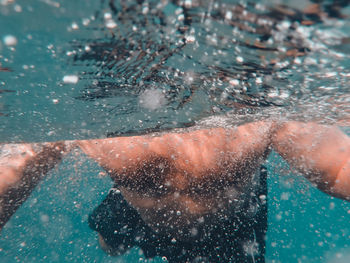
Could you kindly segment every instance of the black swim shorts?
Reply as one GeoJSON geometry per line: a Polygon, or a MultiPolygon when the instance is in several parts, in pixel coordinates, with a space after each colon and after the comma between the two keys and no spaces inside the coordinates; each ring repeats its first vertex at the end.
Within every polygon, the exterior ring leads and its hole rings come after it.
{"type": "Polygon", "coordinates": [[[267,197],[266,170],[263,166],[260,172],[260,183],[258,188],[254,194],[255,198],[250,201],[250,207],[253,200],[254,205],[259,208],[253,217],[243,212],[239,214],[235,213],[231,218],[224,219],[212,225],[205,224],[205,229],[200,229],[201,237],[188,241],[173,240],[173,238],[156,233],[144,223],[137,211],[125,201],[123,197],[116,188],[112,188],[106,198],[93,212],[89,217],[89,226],[101,235],[114,254],[121,255],[134,246],[140,247],[143,251],[146,258],[152,258],[156,256],[166,257],[169,262],[177,263],[188,262],[219,262],[260,263],[265,262],[265,236],[267,229],[267,200],[260,196],[267,197]]]}

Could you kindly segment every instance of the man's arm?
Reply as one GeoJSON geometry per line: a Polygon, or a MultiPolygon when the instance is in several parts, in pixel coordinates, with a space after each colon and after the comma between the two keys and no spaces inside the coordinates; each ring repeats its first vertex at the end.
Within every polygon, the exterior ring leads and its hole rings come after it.
{"type": "Polygon", "coordinates": [[[121,180],[131,179],[137,173],[132,173],[140,167],[146,169],[156,165],[154,158],[158,156],[168,157],[174,161],[177,170],[187,172],[195,177],[206,175],[205,171],[210,171],[222,163],[222,153],[227,159],[228,163],[236,163],[239,168],[244,161],[251,165],[250,161],[264,154],[272,138],[272,146],[293,166],[302,171],[309,180],[316,183],[319,188],[332,195],[345,199],[350,200],[350,138],[335,127],[325,126],[312,123],[288,122],[276,128],[272,123],[257,122],[240,126],[234,129],[219,129],[200,130],[183,133],[171,133],[160,136],[146,136],[124,137],[95,140],[63,142],[39,144],[11,144],[0,146],[0,229],[21,204],[27,199],[31,192],[43,176],[61,160],[63,154],[67,153],[73,147],[78,146],[89,156],[95,160],[113,176],[119,175],[121,180]],[[131,178],[126,178],[125,174],[129,174],[131,178]]]}
{"type": "Polygon", "coordinates": [[[0,229],[2,228],[12,215],[29,196],[35,187],[43,177],[51,169],[61,160],[62,156],[65,152],[66,144],[62,142],[58,142],[54,143],[17,144],[6,144],[0,145],[0,229]]]}
{"type": "Polygon", "coordinates": [[[274,135],[272,144],[274,149],[291,165],[303,173],[307,179],[316,184],[319,189],[333,196],[341,198],[350,201],[350,138],[338,128],[334,126],[327,126],[314,123],[288,122],[281,125],[274,135]]]}

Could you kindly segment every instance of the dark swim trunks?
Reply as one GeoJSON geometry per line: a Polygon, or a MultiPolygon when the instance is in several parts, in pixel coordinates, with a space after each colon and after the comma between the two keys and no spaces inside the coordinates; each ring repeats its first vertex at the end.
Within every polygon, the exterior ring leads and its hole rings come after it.
{"type": "Polygon", "coordinates": [[[198,229],[198,235],[192,240],[182,241],[166,236],[157,233],[144,223],[137,211],[126,202],[118,190],[113,188],[109,193],[105,200],[93,211],[89,218],[89,226],[94,230],[100,233],[108,245],[115,254],[121,255],[134,246],[140,247],[143,251],[146,258],[152,258],[156,256],[166,257],[169,262],[179,263],[186,262],[219,262],[260,263],[265,262],[265,237],[267,229],[267,185],[266,181],[267,173],[266,168],[262,167],[260,170],[259,183],[257,188],[252,192],[250,200],[246,202],[241,212],[235,213],[231,216],[220,220],[214,224],[203,224],[203,229],[198,229]]]}

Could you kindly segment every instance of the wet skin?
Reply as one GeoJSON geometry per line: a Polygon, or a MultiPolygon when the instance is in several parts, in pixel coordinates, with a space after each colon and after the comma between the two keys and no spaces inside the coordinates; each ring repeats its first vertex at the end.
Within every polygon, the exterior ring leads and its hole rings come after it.
{"type": "Polygon", "coordinates": [[[144,221],[155,230],[166,233],[170,232],[180,238],[204,215],[213,214],[214,219],[221,215],[225,215],[233,199],[239,199],[243,189],[253,186],[252,176],[264,160],[272,147],[274,148],[292,164],[301,170],[323,190],[337,195],[335,179],[338,175],[346,160],[350,160],[350,139],[334,127],[328,127],[311,124],[290,123],[280,126],[265,122],[256,122],[229,129],[220,128],[199,130],[183,133],[170,133],[162,135],[129,137],[99,140],[80,141],[76,143],[82,150],[106,169],[117,184],[126,200],[137,209],[144,221]],[[301,156],[308,156],[308,158],[298,158],[301,156]]]}
{"type": "Polygon", "coordinates": [[[212,214],[225,214],[233,199],[240,199],[239,190],[250,185],[252,176],[266,156],[269,143],[272,126],[270,125],[260,128],[261,124],[257,123],[232,129],[225,129],[221,128],[200,130],[182,134],[171,133],[160,136],[148,136],[128,138],[118,138],[105,140],[81,141],[77,143],[89,156],[98,161],[100,165],[106,169],[117,184],[126,200],[137,209],[144,221],[155,230],[161,232],[170,232],[178,238],[199,221],[203,215],[212,214]]]}
{"type": "Polygon", "coordinates": [[[219,216],[224,215],[231,206],[232,200],[241,198],[240,194],[253,185],[252,176],[267,156],[270,150],[274,149],[294,167],[319,188],[330,195],[350,200],[350,138],[334,126],[325,126],[314,123],[289,122],[276,124],[271,122],[254,122],[232,128],[222,128],[187,130],[163,134],[155,134],[140,136],[39,144],[15,144],[2,146],[2,151],[7,153],[0,158],[0,193],[2,208],[1,225],[5,223],[18,206],[26,199],[39,180],[67,153],[73,149],[78,148],[101,165],[116,183],[127,201],[138,211],[145,222],[156,231],[174,234],[179,238],[186,238],[186,229],[190,228],[205,215],[212,215],[213,220],[219,216]]]}

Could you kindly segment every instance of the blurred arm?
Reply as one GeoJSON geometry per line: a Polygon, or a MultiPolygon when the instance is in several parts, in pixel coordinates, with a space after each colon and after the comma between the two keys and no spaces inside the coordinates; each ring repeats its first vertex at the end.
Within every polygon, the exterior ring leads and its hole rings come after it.
{"type": "Polygon", "coordinates": [[[24,144],[6,144],[0,145],[0,229],[5,225],[12,215],[29,196],[34,188],[45,175],[61,160],[63,153],[65,153],[66,145],[60,141],[56,143],[46,143],[24,144]]]}
{"type": "Polygon", "coordinates": [[[331,195],[350,201],[350,138],[335,126],[327,126],[314,123],[288,122],[281,125],[275,134],[272,143],[274,148],[284,159],[288,161],[290,165],[302,172],[306,178],[316,185],[319,189],[331,195]]]}

